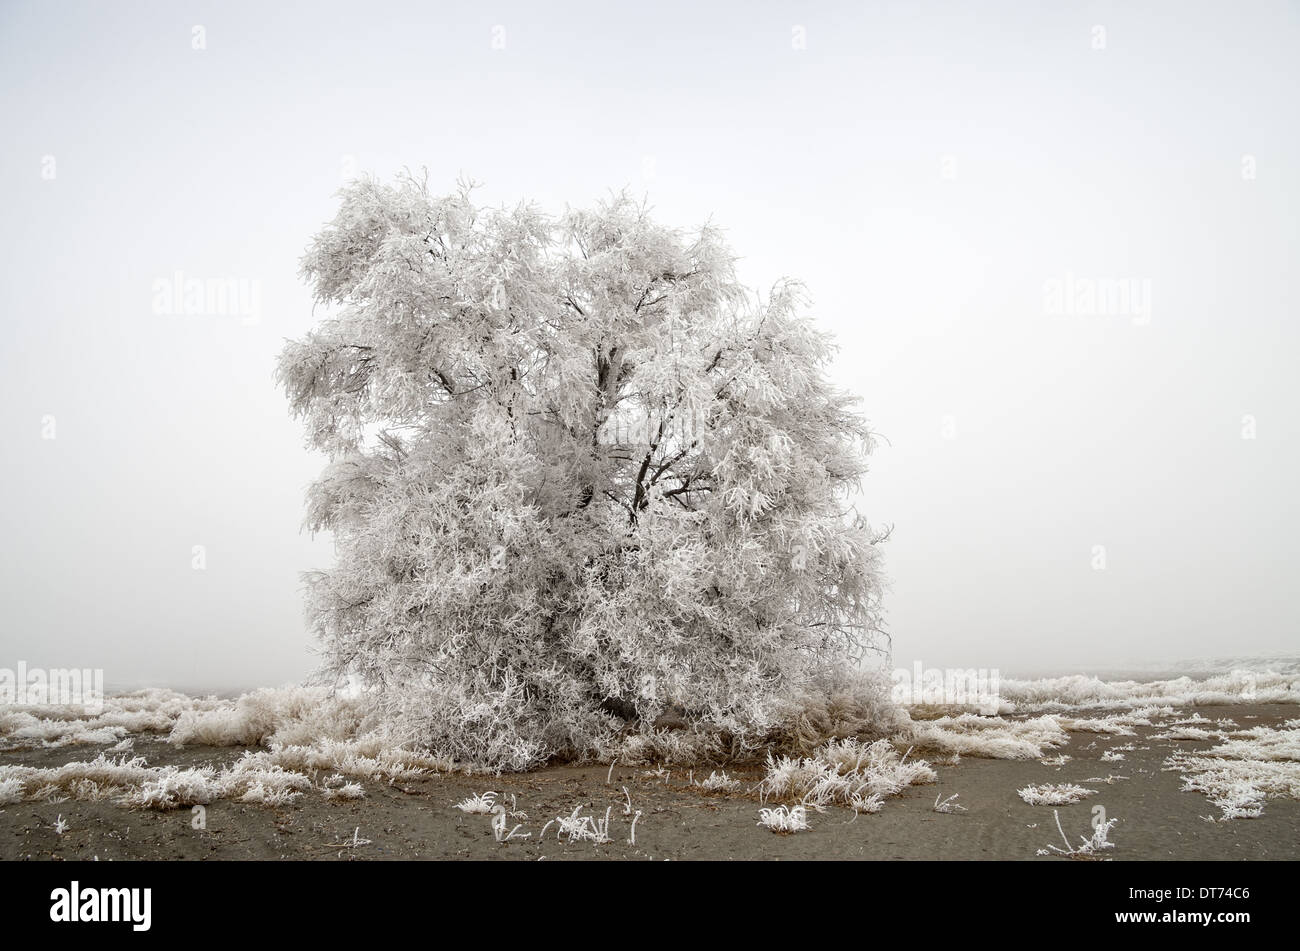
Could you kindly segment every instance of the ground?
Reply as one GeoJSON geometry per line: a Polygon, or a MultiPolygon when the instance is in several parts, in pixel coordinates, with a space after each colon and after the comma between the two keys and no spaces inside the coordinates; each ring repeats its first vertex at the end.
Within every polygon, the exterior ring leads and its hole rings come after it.
{"type": "MultiPolygon", "coordinates": [[[[0,807],[0,860],[275,859],[350,861],[390,859],[740,859],[1009,860],[1068,861],[1038,851],[1062,843],[1053,808],[1073,846],[1091,832],[1095,806],[1117,820],[1103,857],[1118,860],[1212,859],[1293,860],[1300,858],[1300,801],[1270,799],[1260,818],[1208,821],[1220,812],[1199,793],[1182,791],[1180,773],[1162,769],[1173,749],[1206,749],[1212,742],[1153,738],[1168,726],[1138,726],[1134,737],[1072,732],[1068,744],[1047,754],[1071,757],[1062,765],[965,757],[953,766],[932,758],[938,782],[908,788],[873,815],[838,807],[809,812],[810,830],[783,836],[758,827],[760,764],[726,770],[741,785],[731,792],[706,792],[690,782],[706,779],[711,769],[655,772],[641,767],[560,767],[504,776],[438,774],[391,783],[364,782],[365,799],[332,803],[313,790],[283,808],[221,800],[207,806],[202,830],[190,809],[159,811],[126,808],[107,801],[21,802],[0,807]],[[464,814],[454,804],[490,789],[510,810],[528,814],[507,819],[530,837],[497,842],[490,815],[464,814]],[[540,836],[546,822],[574,812],[600,820],[609,808],[609,843],[559,840],[555,822],[540,836]],[[1080,802],[1058,807],[1027,805],[1016,790],[1043,783],[1072,783],[1098,791],[1080,802]],[[965,812],[934,812],[935,798],[956,795],[965,812]],[[1131,744],[1121,761],[1101,762],[1103,751],[1131,744]],[[628,800],[641,814],[630,844],[628,800]]],[[[140,736],[133,751],[155,765],[222,765],[240,756],[242,749],[192,746],[179,750],[158,738],[140,736]]],[[[1294,703],[1185,708],[1210,719],[1231,718],[1243,727],[1277,727],[1297,714],[1294,703]]],[[[0,763],[49,767],[88,756],[85,745],[0,751],[0,763]]]]}

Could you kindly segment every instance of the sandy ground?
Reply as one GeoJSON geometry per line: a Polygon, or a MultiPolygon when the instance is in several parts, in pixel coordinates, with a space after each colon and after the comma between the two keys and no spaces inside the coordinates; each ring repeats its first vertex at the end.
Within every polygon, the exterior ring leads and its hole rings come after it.
{"type": "MultiPolygon", "coordinates": [[[[263,860],[496,859],[734,859],[1012,860],[1069,861],[1035,854],[1050,844],[1062,845],[1051,807],[1026,805],[1015,790],[1031,783],[1075,783],[1099,790],[1097,795],[1059,809],[1062,826],[1073,842],[1090,833],[1094,806],[1120,821],[1110,834],[1117,847],[1104,855],[1115,860],[1294,860],[1300,857],[1300,801],[1270,800],[1260,818],[1209,823],[1219,812],[1198,793],[1180,791],[1180,774],[1161,769],[1174,748],[1204,749],[1209,743],[1150,739],[1163,728],[1138,727],[1138,738],[1074,732],[1063,752],[1073,758],[1064,765],[966,758],[954,766],[937,765],[939,780],[888,800],[880,813],[859,815],[841,807],[810,815],[811,831],[781,836],[756,825],[760,803],[752,790],[763,774],[758,767],[727,770],[744,785],[730,794],[707,793],[689,785],[685,769],[658,776],[643,768],[565,767],[501,777],[440,775],[388,785],[366,783],[364,800],[331,804],[313,791],[282,809],[223,801],[206,806],[205,829],[195,829],[192,811],[159,812],[86,802],[11,804],[0,809],[0,860],[247,859],[263,860]],[[463,814],[453,804],[489,788],[526,816],[509,820],[531,836],[497,843],[488,816],[463,814]],[[555,824],[540,838],[544,823],[576,809],[601,819],[610,808],[609,844],[557,841],[555,824]],[[967,812],[941,815],[932,809],[936,797],[956,794],[967,812]],[[1100,762],[1104,750],[1135,743],[1123,762],[1100,762]],[[629,798],[639,812],[635,845],[628,843],[631,816],[623,814],[629,798]],[[69,827],[62,835],[54,829],[60,815],[69,827]],[[1100,784],[1095,777],[1125,776],[1100,784]]],[[[223,764],[241,755],[241,749],[191,747],[179,751],[162,742],[141,737],[133,751],[155,765],[223,764]]],[[[1297,715],[1293,704],[1195,708],[1208,718],[1230,717],[1243,726],[1274,726],[1297,715]]],[[[0,752],[0,762],[47,766],[93,757],[97,748],[73,747],[0,752]]]]}

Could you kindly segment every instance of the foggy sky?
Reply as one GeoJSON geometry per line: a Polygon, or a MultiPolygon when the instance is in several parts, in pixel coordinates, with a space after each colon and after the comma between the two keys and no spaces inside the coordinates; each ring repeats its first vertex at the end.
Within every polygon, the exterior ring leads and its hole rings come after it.
{"type": "Polygon", "coordinates": [[[842,345],[835,378],[856,392],[883,442],[858,504],[875,525],[890,523],[888,615],[898,664],[1085,670],[1189,657],[1296,650],[1300,610],[1293,592],[1300,534],[1294,270],[1300,249],[1299,14],[1295,5],[851,3],[453,4],[29,3],[0,2],[0,223],[4,464],[0,469],[0,665],[102,667],[109,684],[266,685],[301,678],[315,664],[302,612],[299,572],[330,565],[331,541],[300,534],[303,489],[319,470],[271,377],[279,348],[320,319],[296,270],[307,240],[331,217],[344,178],[427,167],[431,187],[448,192],[462,173],[483,182],[482,204],[532,199],[555,213],[625,187],[648,197],[662,223],[726,227],[746,282],[765,288],[785,274],[807,282],[818,319],[842,345]],[[164,298],[179,280],[234,280],[247,296],[203,314],[164,298]]]}

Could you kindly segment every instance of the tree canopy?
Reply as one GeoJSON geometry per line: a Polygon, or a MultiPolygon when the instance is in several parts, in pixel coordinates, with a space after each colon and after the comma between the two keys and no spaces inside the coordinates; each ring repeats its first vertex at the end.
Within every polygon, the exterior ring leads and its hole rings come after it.
{"type": "Polygon", "coordinates": [[[499,768],[524,768],[554,756],[599,752],[623,728],[649,728],[665,714],[735,737],[759,737],[770,727],[775,703],[828,666],[851,664],[880,636],[879,537],[851,507],[873,438],[852,397],[826,379],[832,342],[807,319],[801,285],[784,281],[761,298],[737,282],[732,253],[712,226],[688,233],[661,226],[627,196],[552,217],[533,207],[476,209],[468,186],[440,198],[410,176],[389,184],[363,179],[344,189],[340,210],[309,246],[302,270],[330,315],[304,338],[285,345],[277,373],[312,445],[330,458],[308,497],[308,526],[335,533],[337,565],[310,578],[308,606],[331,674],[359,677],[414,740],[499,768]]]}

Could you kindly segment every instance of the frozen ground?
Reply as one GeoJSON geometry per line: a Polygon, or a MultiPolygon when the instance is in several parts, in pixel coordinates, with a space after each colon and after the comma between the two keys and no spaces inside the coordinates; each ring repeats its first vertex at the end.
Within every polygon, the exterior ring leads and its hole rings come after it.
{"type": "Polygon", "coordinates": [[[1153,683],[1110,683],[1079,678],[1004,683],[1004,710],[995,718],[954,709],[912,709],[884,739],[834,739],[805,752],[743,762],[690,762],[688,746],[672,736],[629,746],[615,764],[568,765],[499,777],[399,743],[369,721],[361,699],[334,699],[305,688],[266,689],[237,699],[198,699],[159,689],[112,698],[95,718],[74,709],[0,707],[0,859],[251,858],[883,858],[1062,860],[1056,818],[1074,845],[1114,818],[1104,858],[1300,859],[1300,679],[1293,674],[1240,673],[1153,683]],[[785,822],[800,807],[803,821],[785,822]]]}

